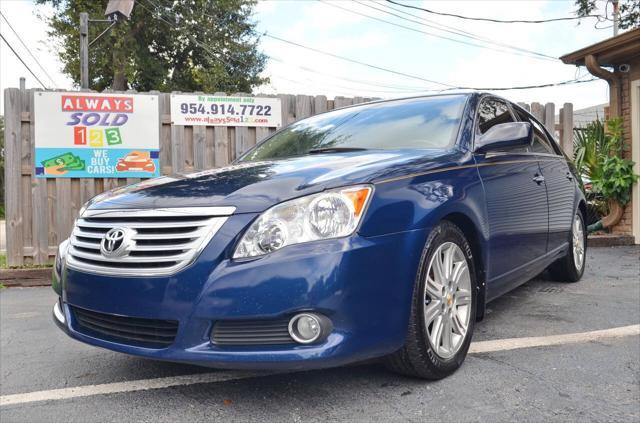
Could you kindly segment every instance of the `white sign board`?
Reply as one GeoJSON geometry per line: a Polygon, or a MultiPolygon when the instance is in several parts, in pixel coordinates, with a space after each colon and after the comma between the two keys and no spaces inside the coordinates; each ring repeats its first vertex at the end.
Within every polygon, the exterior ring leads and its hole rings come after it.
{"type": "Polygon", "coordinates": [[[198,125],[211,126],[240,126],[263,127],[282,127],[281,103],[279,98],[218,96],[205,94],[199,95],[191,95],[171,94],[171,119],[173,125],[181,125],[194,126],[198,125]]]}
{"type": "Polygon", "coordinates": [[[159,152],[159,119],[158,96],[152,95],[82,93],[75,92],[36,92],[34,108],[35,118],[35,175],[42,178],[69,177],[123,178],[152,177],[160,175],[159,152]]]}

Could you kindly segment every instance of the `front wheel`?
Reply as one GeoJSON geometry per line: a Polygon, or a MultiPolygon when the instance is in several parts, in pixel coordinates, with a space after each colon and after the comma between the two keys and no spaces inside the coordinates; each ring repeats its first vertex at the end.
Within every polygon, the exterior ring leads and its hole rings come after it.
{"type": "Polygon", "coordinates": [[[477,301],[475,271],[471,249],[461,230],[453,224],[445,221],[438,225],[432,232],[424,249],[414,289],[411,314],[406,342],[401,349],[387,358],[386,363],[391,370],[404,374],[429,379],[441,379],[453,373],[464,361],[470,344],[474,327],[477,301]]]}
{"type": "Polygon", "coordinates": [[[569,249],[564,257],[552,264],[549,268],[549,274],[553,280],[567,282],[576,282],[580,280],[584,272],[586,260],[586,246],[587,244],[585,224],[581,212],[577,211],[572,224],[572,228],[569,240],[569,249]]]}

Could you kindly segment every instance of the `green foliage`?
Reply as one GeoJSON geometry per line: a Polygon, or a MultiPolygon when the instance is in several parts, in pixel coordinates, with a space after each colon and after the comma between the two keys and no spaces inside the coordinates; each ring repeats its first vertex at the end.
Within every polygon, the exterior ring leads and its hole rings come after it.
{"type": "MultiPolygon", "coordinates": [[[[640,27],[640,1],[636,0],[619,0],[619,25],[620,29],[631,29],[640,27]]],[[[596,0],[575,0],[575,4],[577,7],[576,14],[579,16],[584,16],[591,15],[597,9],[596,4],[596,0]]],[[[603,18],[610,22],[613,19],[609,12],[605,12],[603,18]]],[[[607,0],[605,7],[609,7],[609,3],[607,0]]]]}
{"type": "Polygon", "coordinates": [[[606,199],[613,199],[623,205],[629,202],[631,187],[639,178],[633,171],[634,161],[622,159],[623,147],[623,141],[622,118],[616,118],[608,120],[606,126],[599,120],[590,123],[584,128],[578,128],[574,130],[574,145],[575,157],[574,162],[579,173],[590,178],[592,182],[594,192],[601,195],[606,199]]]}
{"type": "MultiPolygon", "coordinates": [[[[178,2],[163,0],[141,0],[136,2],[130,20],[120,22],[90,47],[89,56],[90,88],[100,91],[108,87],[117,90],[134,89],[141,91],[158,90],[164,91],[251,92],[253,88],[268,81],[259,75],[264,69],[267,57],[258,50],[258,40],[252,16],[256,0],[187,0],[178,2]]],[[[48,21],[50,28],[49,34],[58,44],[58,55],[64,66],[63,71],[79,85],[79,43],[78,26],[80,12],[89,12],[89,19],[105,19],[104,14],[108,0],[35,0],[40,4],[47,3],[55,6],[55,13],[48,21]]],[[[89,39],[94,40],[109,24],[89,22],[89,39]]]]}
{"type": "Polygon", "coordinates": [[[574,162],[579,174],[586,176],[590,178],[597,177],[600,169],[600,164],[602,157],[607,155],[610,149],[609,145],[611,141],[605,134],[604,124],[599,119],[588,124],[583,128],[576,128],[574,131],[574,162]]]}
{"type": "Polygon", "coordinates": [[[615,156],[605,158],[602,164],[602,169],[600,177],[592,180],[593,184],[593,189],[603,195],[603,197],[616,200],[622,205],[627,204],[630,200],[631,188],[634,183],[638,180],[638,176],[633,173],[634,162],[615,156]]]}

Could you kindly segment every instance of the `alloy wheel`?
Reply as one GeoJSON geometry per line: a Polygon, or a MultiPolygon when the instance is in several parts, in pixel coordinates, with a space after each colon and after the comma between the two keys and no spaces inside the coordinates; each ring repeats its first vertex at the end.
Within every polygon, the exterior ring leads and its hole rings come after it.
{"type": "Polygon", "coordinates": [[[584,261],[584,256],[585,252],[584,245],[584,237],[583,226],[581,218],[577,214],[574,218],[572,232],[572,247],[574,262],[577,270],[580,271],[582,268],[584,261]]]}
{"type": "Polygon", "coordinates": [[[468,263],[462,250],[456,243],[446,242],[439,246],[432,256],[427,270],[424,293],[424,322],[429,343],[436,354],[443,359],[448,359],[454,356],[462,346],[468,329],[471,316],[472,301],[471,282],[468,263]]]}

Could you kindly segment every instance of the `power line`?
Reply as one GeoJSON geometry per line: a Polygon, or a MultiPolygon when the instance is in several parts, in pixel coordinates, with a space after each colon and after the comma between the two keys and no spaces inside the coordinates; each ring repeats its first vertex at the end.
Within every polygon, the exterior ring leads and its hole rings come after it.
{"type": "Polygon", "coordinates": [[[280,38],[267,33],[265,33],[264,36],[278,41],[306,49],[321,54],[339,59],[371,68],[409,78],[423,81],[453,88],[458,88],[453,85],[440,82],[394,70],[371,64],[359,61],[346,57],[338,55],[311,47],[305,46],[301,44],[280,38]]]}
{"type": "MultiPolygon", "coordinates": [[[[320,72],[301,66],[288,63],[280,59],[265,54],[268,58],[286,65],[294,66],[304,71],[323,75],[352,82],[385,88],[394,88],[402,91],[394,91],[394,93],[406,92],[407,93],[419,91],[421,92],[426,91],[433,91],[428,89],[423,89],[422,87],[408,88],[397,87],[360,81],[352,79],[340,77],[320,72]]],[[[211,55],[210,46],[200,42],[193,38],[191,38],[193,42],[202,48],[211,55]]],[[[153,16],[155,17],[171,27],[178,30],[180,29],[166,20],[161,16],[153,16]]],[[[155,8],[159,15],[163,15],[159,9],[157,4],[155,4],[150,0],[145,0],[155,8]]],[[[230,66],[230,64],[217,56],[212,56],[217,60],[221,61],[230,66]]],[[[152,12],[143,3],[138,3],[147,11],[152,12]]],[[[363,90],[363,88],[354,88],[356,90],[363,90]]],[[[202,14],[206,16],[212,16],[205,13],[202,14]]],[[[433,82],[439,85],[443,85],[435,81],[433,82]]],[[[372,92],[375,90],[367,89],[372,92]]],[[[188,33],[187,36],[191,37],[188,33]]]]}
{"type": "Polygon", "coordinates": [[[15,30],[5,15],[0,11],[0,15],[6,22],[8,26],[20,42],[39,67],[44,73],[50,81],[55,86],[57,85],[53,79],[46,70],[41,64],[28,47],[17,32],[15,30]]]}
{"type": "Polygon", "coordinates": [[[404,20],[438,30],[484,42],[507,48],[513,50],[528,53],[534,56],[540,56],[534,58],[547,58],[556,61],[556,57],[504,43],[461,30],[429,20],[419,16],[400,10],[394,8],[385,4],[373,3],[384,7],[386,9],[381,9],[364,2],[358,0],[354,0],[355,2],[364,6],[404,20]],[[419,19],[424,22],[418,21],[390,12],[390,10],[419,19]]]}
{"type": "Polygon", "coordinates": [[[374,20],[412,31],[462,44],[490,50],[522,56],[540,59],[557,61],[557,58],[536,53],[535,55],[519,53],[515,51],[510,51],[502,49],[498,49],[488,46],[466,41],[461,40],[425,31],[407,26],[382,19],[362,13],[322,0],[316,0],[329,6],[344,10],[350,13],[362,16],[374,20]]]}
{"type": "Polygon", "coordinates": [[[578,20],[587,17],[594,17],[599,18],[599,15],[590,15],[570,17],[565,17],[545,19],[535,20],[503,20],[490,18],[476,17],[472,17],[442,12],[438,12],[433,10],[408,4],[404,4],[393,0],[386,0],[387,2],[404,7],[423,11],[432,14],[451,17],[455,17],[460,19],[498,23],[519,23],[534,24],[552,22],[578,20]]]}
{"type": "Polygon", "coordinates": [[[0,32],[0,36],[14,54],[27,69],[31,74],[40,84],[44,89],[48,89],[47,88],[42,82],[34,73],[30,68],[14,49],[0,32]]]}
{"type": "MultiPolygon", "coordinates": [[[[352,92],[362,91],[365,90],[372,93],[395,94],[413,94],[421,92],[431,92],[440,91],[440,90],[424,88],[418,88],[410,90],[379,90],[367,88],[353,87],[345,86],[332,83],[322,83],[325,85],[336,88],[349,90],[352,92]]],[[[308,85],[310,83],[315,82],[308,77],[305,78],[307,82],[297,81],[299,80],[293,80],[284,76],[278,75],[278,78],[292,82],[308,85]]]]}
{"type": "Polygon", "coordinates": [[[575,79],[563,81],[555,83],[550,83],[534,85],[523,86],[507,87],[465,87],[449,88],[441,91],[447,91],[455,89],[466,90],[489,91],[498,91],[519,90],[551,87],[558,86],[586,83],[596,81],[600,78],[591,78],[593,79],[583,80],[575,79]]]}
{"type": "MultiPolygon", "coordinates": [[[[392,85],[388,85],[370,82],[369,81],[353,79],[315,70],[303,66],[290,63],[277,58],[273,56],[267,56],[271,59],[282,64],[295,67],[306,72],[312,73],[337,79],[355,83],[357,84],[373,86],[373,87],[388,88],[394,89],[396,93],[403,92],[432,91],[424,87],[412,87],[392,85]]],[[[363,89],[362,87],[357,89],[363,89]]]]}
{"type": "Polygon", "coordinates": [[[289,44],[312,51],[346,61],[358,64],[398,75],[433,83],[448,87],[444,90],[452,90],[456,89],[465,90],[484,90],[491,91],[528,89],[535,88],[540,88],[586,82],[597,80],[596,78],[586,81],[580,81],[576,79],[552,83],[533,85],[509,87],[463,87],[427,79],[419,76],[408,74],[359,61],[335,54],[303,45],[298,43],[280,38],[267,33],[265,33],[264,36],[289,44]]]}
{"type": "MultiPolygon", "coordinates": [[[[448,87],[439,91],[456,90],[482,90],[493,91],[514,90],[538,88],[565,85],[576,83],[590,82],[598,78],[586,81],[580,81],[576,79],[547,84],[507,87],[463,87],[437,81],[410,74],[359,61],[311,47],[275,36],[264,32],[264,36],[275,40],[331,57],[393,74],[427,82],[443,86],[448,87]]],[[[193,41],[207,51],[204,44],[192,38],[193,41]]],[[[162,21],[175,28],[175,27],[161,17],[157,17],[162,21]]],[[[141,3],[138,3],[146,10],[152,12],[141,3]]],[[[151,0],[145,0],[149,3],[157,7],[151,0]]],[[[431,91],[437,91],[435,90],[425,90],[422,92],[431,91]]],[[[225,63],[222,59],[217,58],[225,63]]]]}

